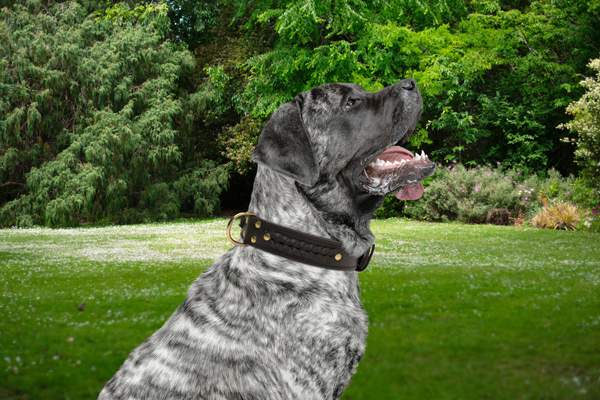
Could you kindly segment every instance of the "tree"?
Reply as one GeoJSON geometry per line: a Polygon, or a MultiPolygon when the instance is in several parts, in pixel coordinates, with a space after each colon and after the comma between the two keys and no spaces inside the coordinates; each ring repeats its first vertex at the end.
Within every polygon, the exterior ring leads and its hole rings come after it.
{"type": "Polygon", "coordinates": [[[2,122],[0,126],[0,176],[3,207],[0,211],[0,223],[14,225],[48,224],[53,226],[75,225],[83,221],[128,222],[171,219],[183,211],[209,216],[216,209],[220,192],[227,186],[228,171],[216,161],[204,158],[200,139],[195,134],[198,117],[208,98],[195,92],[190,77],[195,65],[192,54],[175,46],[165,39],[165,7],[143,4],[139,10],[120,3],[98,14],[76,1],[43,4],[40,0],[30,0],[0,11],[0,81],[2,122]]]}
{"type": "Polygon", "coordinates": [[[421,2],[408,0],[395,2],[332,0],[317,2],[306,0],[269,1],[258,0],[251,2],[234,2],[238,16],[249,15],[245,27],[250,32],[260,28],[272,29],[276,35],[271,48],[247,60],[248,75],[242,86],[243,92],[236,104],[238,114],[265,119],[281,104],[299,92],[327,82],[346,81],[359,83],[368,90],[376,90],[407,77],[416,78],[424,98],[424,115],[410,145],[421,147],[441,160],[459,159],[474,164],[502,161],[507,165],[538,172],[554,167],[565,173],[574,172],[567,146],[559,140],[563,135],[555,126],[565,121],[564,108],[581,94],[578,75],[583,73],[588,59],[600,50],[600,30],[596,29],[600,9],[595,2],[576,0],[569,2],[510,1],[484,0],[474,2],[456,0],[421,2]]]}
{"type": "Polygon", "coordinates": [[[565,141],[576,145],[575,156],[576,162],[582,169],[582,177],[593,190],[596,200],[600,199],[600,59],[595,59],[589,62],[589,66],[596,74],[595,78],[589,77],[582,81],[581,85],[586,88],[586,91],[580,99],[570,104],[567,108],[567,112],[574,117],[574,121],[560,125],[561,128],[566,128],[576,133],[577,138],[566,138],[565,141]]]}
{"type": "Polygon", "coordinates": [[[168,15],[170,22],[170,33],[176,43],[185,43],[189,48],[194,49],[200,45],[209,42],[211,28],[219,23],[219,16],[218,3],[213,1],[175,0],[165,0],[168,7],[168,15]]]}

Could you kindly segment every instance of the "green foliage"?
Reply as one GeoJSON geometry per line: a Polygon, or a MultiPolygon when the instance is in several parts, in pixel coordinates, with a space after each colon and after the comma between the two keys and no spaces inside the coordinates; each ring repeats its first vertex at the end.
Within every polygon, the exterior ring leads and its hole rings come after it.
{"type": "MultiPolygon", "coordinates": [[[[334,81],[356,82],[373,92],[407,77],[416,78],[424,99],[424,113],[408,146],[424,150],[440,162],[456,161],[469,167],[501,161],[505,167],[543,176],[548,168],[555,168],[565,175],[576,172],[570,143],[561,142],[560,125],[568,122],[566,106],[575,117],[568,142],[583,140],[575,125],[592,115],[581,107],[594,104],[593,95],[583,96],[580,76],[588,73],[587,64],[600,53],[599,7],[596,1],[545,2],[530,0],[398,0],[393,2],[357,0],[273,0],[194,2],[189,0],[123,1],[116,2],[25,0],[1,3],[0,28],[0,204],[4,204],[0,224],[29,223],[74,224],[80,221],[127,221],[170,218],[181,211],[216,209],[218,193],[207,190],[210,206],[196,200],[206,195],[189,195],[174,186],[186,176],[209,176],[223,183],[222,174],[210,175],[225,155],[229,168],[251,177],[250,152],[262,124],[278,106],[303,90],[334,81]],[[151,206],[152,192],[164,194],[163,211],[151,206]],[[186,50],[194,50],[196,62],[186,50]]],[[[591,170],[597,143],[590,139],[588,153],[576,155],[584,172],[574,191],[580,205],[590,193],[589,207],[597,203],[600,174],[591,170]]]]}
{"type": "Polygon", "coordinates": [[[164,220],[176,217],[179,211],[192,211],[208,216],[217,207],[219,194],[227,184],[225,168],[203,158],[196,149],[198,139],[193,134],[199,112],[207,102],[200,94],[193,93],[186,80],[195,65],[192,55],[173,46],[151,20],[164,19],[164,5],[146,5],[130,9],[121,2],[106,11],[106,18],[90,15],[77,2],[47,5],[42,9],[40,1],[32,0],[25,6],[19,5],[0,11],[1,30],[0,51],[3,66],[0,72],[3,94],[1,108],[3,123],[0,127],[0,181],[7,182],[0,193],[4,205],[0,211],[0,223],[7,225],[45,224],[54,226],[73,225],[83,222],[131,222],[143,220],[164,220]],[[190,188],[181,189],[186,182],[190,188]]]}
{"type": "Polygon", "coordinates": [[[600,191],[600,59],[594,59],[589,63],[589,67],[595,72],[596,78],[588,77],[580,84],[587,89],[585,93],[579,100],[570,104],[567,108],[567,112],[574,116],[574,120],[561,126],[577,133],[577,138],[570,139],[566,139],[567,142],[574,143],[577,147],[575,151],[576,162],[582,167],[582,175],[591,188],[595,188],[596,192],[600,191]]]}
{"type": "Polygon", "coordinates": [[[231,160],[231,168],[240,174],[245,175],[255,170],[255,165],[252,160],[252,151],[256,145],[258,137],[262,130],[263,124],[259,119],[249,116],[243,117],[240,123],[232,127],[225,127],[219,138],[222,154],[231,160]]]}
{"type": "Polygon", "coordinates": [[[228,187],[229,174],[227,169],[218,165],[215,162],[205,161],[205,168],[199,168],[193,169],[188,173],[175,182],[174,187],[179,200],[182,204],[183,208],[192,211],[197,215],[206,216],[213,215],[217,210],[218,202],[215,201],[221,192],[228,187]]]}
{"type": "Polygon", "coordinates": [[[600,206],[595,206],[597,207],[592,207],[588,215],[584,215],[580,222],[577,226],[577,229],[584,232],[596,232],[600,233],[600,206]]]}
{"type": "Polygon", "coordinates": [[[168,9],[165,2],[160,0],[156,3],[139,3],[131,6],[125,1],[113,4],[107,0],[107,8],[102,12],[96,12],[97,18],[103,18],[114,22],[117,26],[130,28],[136,25],[149,26],[155,32],[165,34],[169,26],[168,9]]]}
{"type": "MultiPolygon", "coordinates": [[[[550,168],[555,168],[565,175],[576,172],[569,146],[559,140],[564,135],[555,127],[566,120],[565,107],[581,95],[578,75],[585,72],[587,60],[600,51],[600,31],[594,28],[600,14],[597,5],[581,0],[566,2],[513,1],[484,0],[469,2],[459,0],[425,1],[404,0],[391,2],[330,0],[323,2],[300,0],[258,0],[249,2],[235,1],[221,4],[219,36],[215,41],[223,50],[208,58],[204,50],[197,52],[205,79],[201,87],[215,95],[216,102],[208,115],[217,125],[213,131],[222,132],[224,126],[233,127],[249,116],[264,121],[281,104],[300,92],[325,83],[339,81],[359,83],[367,90],[375,91],[409,76],[416,79],[424,98],[424,112],[416,132],[407,144],[414,149],[424,149],[436,159],[445,162],[456,160],[468,166],[502,161],[504,166],[542,175],[550,168]],[[225,26],[236,26],[245,31],[242,35],[224,30],[225,26]]],[[[240,149],[251,144],[250,140],[240,140],[240,149]]],[[[242,162],[240,172],[248,171],[242,162]]]]}
{"type": "Polygon", "coordinates": [[[210,32],[211,28],[219,23],[218,2],[208,1],[180,0],[165,0],[168,7],[168,15],[170,22],[170,30],[176,43],[185,43],[192,49],[205,42],[211,37],[210,32]]]}
{"type": "Polygon", "coordinates": [[[513,223],[522,216],[533,214],[547,201],[558,200],[571,200],[573,196],[572,178],[562,178],[557,171],[551,170],[546,178],[542,179],[535,175],[525,176],[518,170],[503,168],[500,164],[492,165],[481,165],[471,168],[466,168],[462,164],[454,163],[446,167],[441,167],[425,182],[425,192],[422,198],[416,201],[400,202],[389,196],[380,210],[376,212],[376,217],[391,217],[401,215],[420,220],[444,221],[455,220],[468,223],[495,223],[497,218],[507,223],[510,217],[513,223]],[[503,213],[506,218],[500,218],[503,213]]]}
{"type": "Polygon", "coordinates": [[[381,207],[377,209],[373,216],[376,219],[384,219],[397,217],[403,214],[403,210],[406,206],[404,202],[397,200],[393,195],[389,195],[385,198],[381,207]]]}
{"type": "Polygon", "coordinates": [[[434,98],[427,99],[427,106],[437,111],[427,126],[440,133],[434,144],[437,149],[432,154],[444,155],[446,161],[454,158],[473,164],[501,159],[506,165],[515,166],[525,170],[542,172],[551,166],[568,172],[570,166],[561,157],[560,133],[552,122],[562,120],[561,112],[577,92],[576,72],[584,69],[581,53],[591,54],[587,50],[588,35],[598,35],[590,30],[591,20],[583,21],[589,14],[574,16],[587,6],[581,2],[572,2],[569,6],[534,2],[527,9],[499,11],[491,15],[471,14],[468,20],[463,20],[452,32],[453,43],[425,59],[427,67],[424,78],[432,77],[436,81],[434,98]],[[580,30],[574,30],[567,20],[571,16],[581,24],[580,30]]]}
{"type": "MultiPolygon", "coordinates": [[[[597,35],[589,30],[590,20],[583,22],[581,16],[574,17],[582,24],[581,30],[573,31],[565,19],[585,6],[579,1],[568,6],[544,5],[536,2],[524,10],[499,11],[491,15],[473,14],[449,32],[447,43],[423,58],[422,66],[415,74],[418,82],[433,83],[429,89],[425,86],[426,100],[425,112],[431,132],[437,136],[432,154],[443,156],[446,161],[457,159],[468,164],[488,163],[500,159],[507,165],[518,167],[524,170],[543,172],[550,167],[557,167],[564,171],[571,171],[570,166],[562,155],[564,147],[559,140],[560,134],[552,122],[561,120],[564,108],[577,93],[576,71],[583,71],[583,59],[578,55],[582,52],[587,53],[587,35],[597,35]]],[[[440,37],[438,29],[434,36],[440,37]]]]}
{"type": "Polygon", "coordinates": [[[568,2],[508,1],[411,1],[379,2],[330,0],[323,2],[296,0],[277,2],[265,1],[234,2],[238,18],[247,18],[246,28],[249,32],[271,29],[276,34],[272,46],[246,62],[249,74],[240,83],[244,95],[236,100],[237,113],[265,119],[281,104],[299,92],[327,82],[343,81],[359,83],[368,90],[376,90],[407,77],[416,78],[424,98],[424,112],[417,135],[410,145],[426,148],[427,152],[446,162],[456,159],[468,166],[502,160],[506,165],[526,171],[542,173],[553,166],[564,173],[575,172],[570,157],[564,155],[568,147],[560,141],[561,134],[555,126],[565,121],[564,110],[580,93],[577,75],[583,73],[588,59],[600,51],[600,31],[594,28],[600,15],[597,5],[583,0],[568,2]]]}
{"type": "Polygon", "coordinates": [[[579,177],[574,181],[573,186],[573,201],[577,204],[589,209],[594,207],[600,205],[600,188],[596,187],[585,177],[579,177]]]}
{"type": "MultiPolygon", "coordinates": [[[[205,108],[203,114],[204,126],[202,130],[205,137],[210,137],[217,145],[210,143],[205,147],[212,147],[213,155],[229,158],[228,167],[240,175],[236,179],[237,189],[224,194],[223,203],[235,208],[242,208],[247,205],[248,197],[239,195],[239,186],[250,187],[255,166],[251,160],[251,153],[264,123],[263,119],[248,115],[243,109],[243,95],[247,73],[245,65],[248,59],[261,53],[269,42],[269,33],[264,33],[260,28],[245,34],[241,28],[247,17],[242,17],[232,21],[234,10],[229,3],[220,6],[219,13],[219,24],[212,29],[211,34],[214,39],[195,49],[197,63],[195,79],[199,84],[199,92],[208,102],[210,106],[205,108]],[[227,197],[234,196],[234,201],[227,197]]],[[[263,94],[257,94],[257,98],[261,98],[263,94]]]]}

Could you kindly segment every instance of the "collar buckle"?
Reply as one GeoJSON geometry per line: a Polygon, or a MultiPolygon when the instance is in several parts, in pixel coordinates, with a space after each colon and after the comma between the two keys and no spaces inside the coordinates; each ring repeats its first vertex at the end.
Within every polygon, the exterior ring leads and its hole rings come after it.
{"type": "MultiPolygon", "coordinates": [[[[246,217],[245,221],[243,220],[239,223],[242,228],[247,224],[250,217],[256,217],[256,214],[248,212],[243,212],[235,215],[231,218],[226,229],[226,233],[228,241],[237,246],[244,247],[248,246],[248,244],[234,240],[231,235],[231,228],[233,224],[237,219],[241,219],[242,217],[246,217]]],[[[243,241],[245,231],[243,228],[241,236],[243,241]]]]}

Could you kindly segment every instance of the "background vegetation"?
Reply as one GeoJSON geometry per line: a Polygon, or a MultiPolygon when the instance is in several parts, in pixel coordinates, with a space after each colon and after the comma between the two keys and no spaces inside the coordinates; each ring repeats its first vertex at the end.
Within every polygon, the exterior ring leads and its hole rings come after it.
{"type": "MultiPolygon", "coordinates": [[[[360,273],[362,302],[369,315],[370,323],[366,354],[342,399],[498,399],[597,400],[600,396],[600,253],[597,234],[487,225],[435,224],[394,219],[373,221],[372,228],[377,237],[377,251],[368,269],[360,273]]],[[[192,281],[230,246],[224,236],[227,219],[92,228],[48,229],[0,229],[0,399],[94,399],[132,350],[155,332],[182,302],[192,281]]]]}
{"type": "MultiPolygon", "coordinates": [[[[357,82],[368,90],[376,90],[410,76],[417,80],[425,101],[422,119],[408,146],[410,150],[424,150],[442,165],[455,161],[466,169],[501,162],[504,169],[546,180],[551,167],[563,176],[574,175],[571,185],[588,208],[598,205],[598,129],[597,60],[600,55],[600,0],[546,1],[518,0],[324,0],[272,0],[197,2],[189,0],[124,1],[58,0],[0,1],[0,224],[6,226],[69,226],[84,223],[119,223],[166,220],[182,215],[208,216],[222,208],[245,208],[255,168],[249,156],[264,123],[279,105],[301,91],[332,81],[357,82]]],[[[404,203],[392,206],[403,213],[404,203]]]]}
{"type": "MultiPolygon", "coordinates": [[[[249,156],[265,121],[280,104],[316,85],[336,81],[354,82],[373,92],[406,77],[416,78],[424,98],[424,114],[407,148],[426,152],[440,165],[419,202],[401,202],[389,196],[378,217],[406,216],[422,220],[525,225],[517,228],[418,223],[395,219],[372,222],[379,240],[377,257],[361,277],[363,302],[371,320],[368,351],[344,399],[370,399],[375,392],[383,398],[599,399],[599,285],[597,237],[576,232],[532,231],[526,224],[600,232],[600,0],[220,0],[209,2],[186,0],[0,0],[0,227],[103,225],[214,215],[222,209],[245,209],[255,169],[249,156]]],[[[190,283],[228,246],[222,237],[225,220],[85,229],[0,230],[0,377],[0,398],[93,398],[131,350],[157,329],[181,302],[190,283]]]]}

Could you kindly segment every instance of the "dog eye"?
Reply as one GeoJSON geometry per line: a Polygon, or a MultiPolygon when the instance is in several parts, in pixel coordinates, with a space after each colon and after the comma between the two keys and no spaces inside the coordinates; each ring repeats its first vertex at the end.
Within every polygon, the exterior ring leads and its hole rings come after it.
{"type": "Polygon", "coordinates": [[[345,108],[348,109],[352,107],[356,102],[356,100],[354,99],[349,99],[346,104],[345,108]]]}

